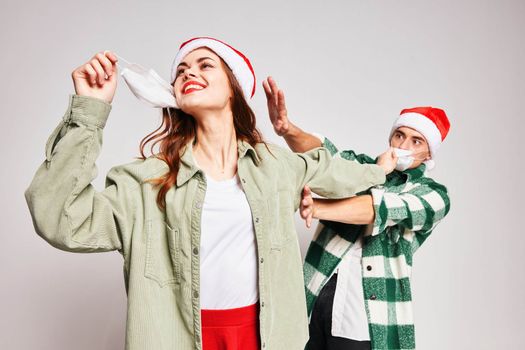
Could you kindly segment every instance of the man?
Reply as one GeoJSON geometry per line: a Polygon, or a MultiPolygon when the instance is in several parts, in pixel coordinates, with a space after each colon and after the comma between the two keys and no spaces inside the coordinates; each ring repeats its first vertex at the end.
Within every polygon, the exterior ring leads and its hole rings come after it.
{"type": "MultiPolygon", "coordinates": [[[[354,197],[340,200],[313,199],[307,186],[304,191],[300,214],[309,226],[313,217],[321,220],[305,258],[304,271],[308,311],[310,318],[310,338],[306,346],[307,350],[370,349],[415,349],[415,338],[412,311],[410,279],[414,253],[429,236],[439,221],[446,216],[451,206],[446,187],[425,176],[425,170],[434,166],[435,154],[448,132],[450,125],[444,110],[430,107],[420,107],[403,110],[391,129],[389,143],[397,157],[396,170],[388,175],[385,184],[361,193],[354,197]]],[[[333,156],[361,163],[375,163],[377,159],[350,151],[339,151],[331,141],[321,136],[304,132],[288,120],[283,94],[272,79],[268,79],[264,84],[271,121],[277,134],[283,137],[294,152],[304,152],[316,147],[323,146],[330,150],[333,156]]]]}

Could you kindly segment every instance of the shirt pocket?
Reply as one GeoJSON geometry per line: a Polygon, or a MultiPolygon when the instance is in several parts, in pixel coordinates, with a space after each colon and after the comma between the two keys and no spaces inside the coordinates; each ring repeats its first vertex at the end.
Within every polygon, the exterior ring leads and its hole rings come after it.
{"type": "Polygon", "coordinates": [[[268,201],[270,217],[270,231],[271,248],[278,249],[286,245],[296,239],[294,215],[293,198],[291,190],[279,190],[276,195],[269,198],[268,201]]]}
{"type": "Polygon", "coordinates": [[[180,232],[178,227],[171,228],[163,219],[147,220],[146,227],[147,243],[146,252],[145,277],[153,280],[158,283],[161,288],[169,284],[179,284],[181,279],[180,232]]]}

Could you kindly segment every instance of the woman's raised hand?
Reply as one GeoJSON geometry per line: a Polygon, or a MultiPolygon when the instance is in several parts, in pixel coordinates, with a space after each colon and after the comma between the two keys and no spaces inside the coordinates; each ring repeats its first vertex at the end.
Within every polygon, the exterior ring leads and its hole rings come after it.
{"type": "Polygon", "coordinates": [[[117,83],[117,68],[116,63],[118,60],[115,54],[109,51],[98,52],[92,59],[74,70],[72,73],[72,78],[74,83],[75,93],[78,95],[98,98],[110,103],[112,102],[115,92],[117,83]]]}

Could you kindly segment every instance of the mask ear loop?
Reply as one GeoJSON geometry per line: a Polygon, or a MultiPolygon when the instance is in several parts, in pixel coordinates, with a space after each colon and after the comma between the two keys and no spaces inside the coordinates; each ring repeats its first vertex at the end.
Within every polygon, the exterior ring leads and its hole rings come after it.
{"type": "Polygon", "coordinates": [[[123,61],[127,67],[128,66],[132,64],[131,63],[122,57],[116,54],[115,55],[118,59],[117,64],[121,69],[122,67],[122,63],[121,65],[120,61],[123,61]]]}

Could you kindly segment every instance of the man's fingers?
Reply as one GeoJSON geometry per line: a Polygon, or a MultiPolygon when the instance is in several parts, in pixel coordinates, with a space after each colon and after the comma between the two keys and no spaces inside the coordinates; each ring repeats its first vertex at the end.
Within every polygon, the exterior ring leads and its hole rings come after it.
{"type": "Polygon", "coordinates": [[[307,209],[303,208],[300,210],[300,214],[301,218],[306,219],[306,210],[307,209]]]}
{"type": "Polygon", "coordinates": [[[311,195],[311,191],[308,185],[305,185],[304,189],[303,190],[303,196],[309,196],[311,195]]]}
{"type": "Polygon", "coordinates": [[[272,92],[272,94],[276,95],[279,89],[278,88],[277,84],[274,79],[270,76],[268,78],[268,82],[272,92]]]}
{"type": "Polygon", "coordinates": [[[301,202],[301,206],[302,205],[305,207],[309,207],[307,206],[311,205],[311,197],[306,196],[304,197],[303,198],[301,202]]]}
{"type": "Polygon", "coordinates": [[[309,229],[310,228],[313,217],[313,199],[311,193],[311,189],[306,185],[303,190],[303,198],[301,202],[301,217],[306,220],[306,225],[309,229]]]}
{"type": "Polygon", "coordinates": [[[263,83],[263,87],[266,97],[268,101],[272,100],[273,96],[271,92],[271,89],[266,79],[265,81],[264,79],[263,83]]]}
{"type": "Polygon", "coordinates": [[[286,106],[284,93],[282,90],[278,90],[278,105],[277,105],[279,112],[286,112],[286,106]]]}
{"type": "Polygon", "coordinates": [[[308,216],[311,216],[312,212],[312,211],[310,207],[304,207],[301,211],[301,216],[303,219],[307,219],[308,216]]]}

